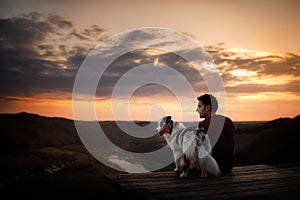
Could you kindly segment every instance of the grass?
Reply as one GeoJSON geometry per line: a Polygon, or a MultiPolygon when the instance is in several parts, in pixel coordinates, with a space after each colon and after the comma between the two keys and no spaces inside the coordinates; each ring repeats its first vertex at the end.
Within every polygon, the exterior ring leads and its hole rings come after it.
{"type": "Polygon", "coordinates": [[[1,165],[1,174],[0,191],[2,195],[6,195],[13,199],[14,198],[46,199],[61,198],[77,198],[90,199],[96,197],[100,199],[118,199],[118,193],[115,187],[105,177],[106,174],[115,174],[117,172],[103,165],[93,158],[90,154],[82,152],[82,149],[78,149],[73,146],[69,148],[67,147],[62,148],[46,147],[8,154],[2,154],[0,159],[5,160],[6,161],[5,165],[1,165]]]}

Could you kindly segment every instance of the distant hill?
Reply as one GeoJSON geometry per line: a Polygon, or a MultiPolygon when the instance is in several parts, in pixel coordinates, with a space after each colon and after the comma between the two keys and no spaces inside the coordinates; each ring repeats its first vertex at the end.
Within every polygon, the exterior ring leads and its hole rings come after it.
{"type": "Polygon", "coordinates": [[[17,114],[0,114],[0,158],[1,162],[0,169],[0,193],[11,198],[50,199],[64,198],[69,199],[74,198],[91,199],[97,197],[101,199],[118,199],[119,194],[113,185],[103,176],[106,174],[113,174],[118,172],[103,165],[97,160],[86,150],[78,136],[73,120],[61,118],[50,118],[28,113],[19,113],[17,114]]]}
{"type": "Polygon", "coordinates": [[[1,114],[0,117],[1,132],[0,137],[0,153],[13,152],[30,148],[47,147],[61,147],[65,145],[76,144],[82,144],[77,134],[73,121],[68,119],[60,118],[53,118],[43,117],[35,114],[23,113],[19,113],[17,114],[1,114]]]}
{"type": "Polygon", "coordinates": [[[0,114],[0,125],[1,129],[0,138],[0,158],[3,164],[0,165],[0,180],[10,180],[11,178],[38,177],[44,177],[58,172],[59,171],[71,168],[77,168],[83,171],[86,170],[96,170],[102,174],[114,172],[113,170],[103,165],[94,158],[84,147],[77,133],[73,120],[61,118],[51,118],[28,113],[19,113],[17,114],[0,114]]]}
{"type": "MultiPolygon", "coordinates": [[[[2,177],[8,174],[25,173],[44,173],[52,170],[50,166],[61,168],[65,168],[68,166],[96,166],[97,169],[101,169],[103,173],[112,171],[93,158],[83,145],[77,133],[73,120],[61,118],[51,118],[28,113],[19,113],[17,114],[0,114],[0,124],[1,128],[0,139],[0,158],[5,164],[0,166],[2,177]]],[[[269,122],[245,123],[236,123],[237,130],[236,139],[236,152],[237,156],[236,165],[269,164],[300,163],[300,159],[295,153],[299,151],[300,131],[300,116],[293,118],[281,118],[269,122]]],[[[107,135],[116,145],[129,151],[140,152],[147,152],[158,149],[166,144],[163,138],[154,136],[146,139],[138,139],[122,133],[115,122],[99,122],[107,135]]],[[[136,122],[141,126],[147,125],[149,122],[136,122]]]]}
{"type": "Polygon", "coordinates": [[[276,165],[294,163],[300,163],[300,158],[297,153],[299,152],[300,148],[299,142],[300,140],[300,114],[296,118],[280,118],[260,125],[255,127],[245,128],[241,128],[237,130],[236,145],[237,143],[237,165],[262,164],[276,165]]]}

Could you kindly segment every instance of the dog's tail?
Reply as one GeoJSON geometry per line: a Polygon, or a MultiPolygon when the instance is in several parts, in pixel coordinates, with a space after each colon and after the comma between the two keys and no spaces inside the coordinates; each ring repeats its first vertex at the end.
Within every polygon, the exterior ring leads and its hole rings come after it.
{"type": "Polygon", "coordinates": [[[217,163],[213,157],[209,154],[208,155],[203,158],[203,157],[201,158],[199,154],[200,163],[201,162],[203,163],[199,166],[203,166],[208,173],[213,176],[219,176],[220,174],[220,169],[217,163]]]}

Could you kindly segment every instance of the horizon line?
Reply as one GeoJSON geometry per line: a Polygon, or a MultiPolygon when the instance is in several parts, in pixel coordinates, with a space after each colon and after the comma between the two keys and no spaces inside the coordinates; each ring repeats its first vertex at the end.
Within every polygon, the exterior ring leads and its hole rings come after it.
{"type": "MultiPolygon", "coordinates": [[[[9,113],[0,113],[0,115],[18,115],[22,114],[35,115],[40,117],[51,118],[57,118],[64,119],[72,121],[76,121],[91,122],[96,122],[94,121],[101,122],[157,122],[158,120],[153,121],[147,120],[109,120],[111,119],[103,120],[78,120],[65,117],[61,116],[49,116],[36,113],[34,113],[22,111],[23,112],[9,113]]],[[[300,114],[297,115],[293,117],[280,117],[268,120],[250,120],[240,121],[232,120],[233,122],[238,123],[243,123],[247,122],[249,123],[262,122],[266,122],[273,121],[279,119],[292,119],[297,117],[300,116],[300,114]]],[[[188,123],[193,123],[198,122],[202,120],[200,117],[199,120],[195,121],[181,121],[179,122],[188,123]]]]}

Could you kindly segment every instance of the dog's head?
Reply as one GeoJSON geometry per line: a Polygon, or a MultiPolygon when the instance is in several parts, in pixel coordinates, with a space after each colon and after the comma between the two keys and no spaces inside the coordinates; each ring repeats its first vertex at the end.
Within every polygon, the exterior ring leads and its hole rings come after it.
{"type": "Polygon", "coordinates": [[[162,136],[165,134],[171,134],[173,127],[173,122],[171,118],[171,116],[165,116],[167,117],[163,117],[160,121],[159,119],[158,126],[156,129],[156,133],[157,131],[159,135],[162,136]]]}

